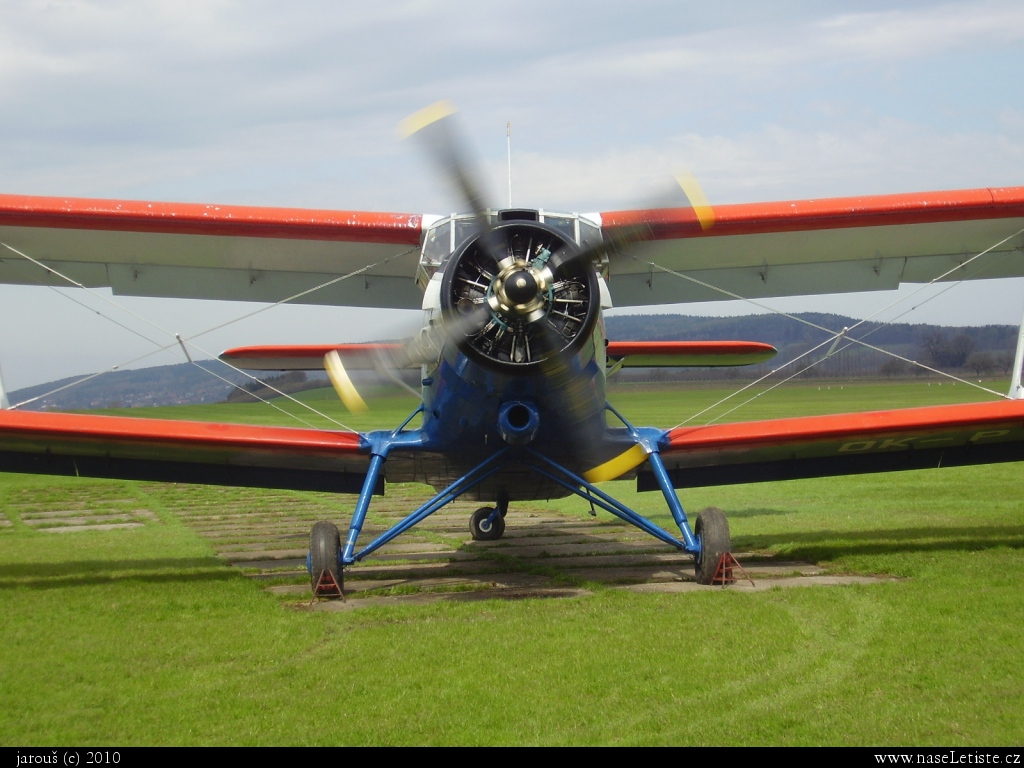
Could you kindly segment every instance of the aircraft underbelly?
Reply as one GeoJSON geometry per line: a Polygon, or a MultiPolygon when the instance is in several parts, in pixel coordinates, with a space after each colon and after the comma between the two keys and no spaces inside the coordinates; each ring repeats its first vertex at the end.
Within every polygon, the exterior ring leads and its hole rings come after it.
{"type": "MultiPolygon", "coordinates": [[[[464,494],[462,498],[494,503],[504,492],[510,501],[537,501],[566,497],[570,492],[561,486],[528,469],[524,463],[511,462],[472,490],[464,494]]],[[[424,483],[439,491],[447,487],[471,470],[476,465],[468,460],[461,461],[438,454],[418,454],[413,456],[395,456],[389,459],[385,467],[385,478],[388,483],[409,482],[424,483]]]]}
{"type": "Polygon", "coordinates": [[[562,486],[529,469],[532,451],[552,458],[579,475],[622,450],[618,440],[613,438],[604,423],[605,383],[603,369],[594,353],[593,343],[571,359],[560,361],[567,375],[554,377],[541,373],[523,374],[480,366],[458,352],[442,355],[438,365],[425,375],[430,384],[424,387],[424,431],[428,450],[412,453],[397,451],[389,456],[384,469],[387,482],[423,482],[441,491],[490,457],[508,448],[507,462],[465,496],[489,502],[505,495],[512,501],[540,500],[563,497],[571,493],[562,486]],[[501,431],[499,412],[508,403],[524,403],[535,412],[538,422],[535,433],[525,442],[510,447],[501,431]]]}

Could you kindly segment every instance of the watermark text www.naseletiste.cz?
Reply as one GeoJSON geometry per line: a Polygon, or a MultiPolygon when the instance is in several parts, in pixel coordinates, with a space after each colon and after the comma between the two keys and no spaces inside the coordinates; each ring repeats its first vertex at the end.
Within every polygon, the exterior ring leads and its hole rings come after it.
{"type": "Polygon", "coordinates": [[[910,752],[874,754],[876,764],[890,765],[1022,765],[1020,752],[957,750],[945,750],[943,751],[914,753],[910,752]]]}

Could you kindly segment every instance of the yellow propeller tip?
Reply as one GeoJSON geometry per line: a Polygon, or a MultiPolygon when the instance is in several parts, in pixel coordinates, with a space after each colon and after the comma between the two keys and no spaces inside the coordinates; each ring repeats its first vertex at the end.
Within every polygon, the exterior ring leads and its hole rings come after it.
{"type": "Polygon", "coordinates": [[[368,410],[368,406],[358,393],[347,372],[337,351],[332,350],[324,356],[324,366],[333,386],[346,408],[352,413],[361,413],[368,410]]]}
{"type": "Polygon", "coordinates": [[[646,461],[647,453],[643,446],[639,444],[635,444],[621,454],[583,474],[583,478],[591,483],[603,482],[615,479],[630,471],[646,461]]]}
{"type": "Polygon", "coordinates": [[[686,172],[677,175],[676,180],[686,195],[703,230],[709,230],[715,223],[715,214],[695,176],[691,173],[686,172]]]}
{"type": "Polygon", "coordinates": [[[453,103],[448,100],[441,100],[422,109],[402,120],[399,126],[399,131],[403,138],[407,138],[431,124],[455,113],[456,109],[453,103]]]}

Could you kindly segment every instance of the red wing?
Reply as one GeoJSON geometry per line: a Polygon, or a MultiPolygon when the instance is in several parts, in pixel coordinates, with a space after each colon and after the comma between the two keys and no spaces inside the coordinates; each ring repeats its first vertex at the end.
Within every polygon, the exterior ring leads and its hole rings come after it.
{"type": "Polygon", "coordinates": [[[337,351],[347,369],[373,369],[375,361],[383,354],[394,356],[403,350],[403,345],[388,343],[355,343],[327,345],[264,345],[230,349],[221,354],[219,359],[236,367],[248,370],[324,370],[324,357],[328,352],[337,351]]]}
{"type": "Polygon", "coordinates": [[[607,212],[599,215],[608,236],[640,225],[650,237],[611,256],[611,289],[616,307],[665,303],[896,289],[901,283],[928,282],[956,268],[979,252],[996,246],[992,252],[947,276],[949,280],[1024,276],[1024,260],[1011,256],[1022,244],[1020,232],[1024,227],[1024,187],[715,206],[713,225],[705,230],[692,208],[607,212]],[[668,273],[661,268],[684,273],[690,280],[668,273]],[[707,286],[731,292],[733,297],[707,286]]]}
{"type": "Polygon", "coordinates": [[[776,355],[777,351],[772,345],[756,342],[729,341],[612,341],[607,344],[607,356],[613,360],[623,360],[623,367],[709,367],[749,365],[767,361],[776,355]]]}
{"type": "MultiPolygon", "coordinates": [[[[417,214],[319,210],[0,195],[0,241],[89,287],[110,286],[117,294],[272,302],[291,297],[333,280],[332,284],[296,299],[300,303],[380,307],[419,308],[423,296],[414,282],[423,217],[417,214]]],[[[67,282],[5,249],[0,264],[0,282],[68,286],[67,282]]]]}
{"type": "MultiPolygon", "coordinates": [[[[677,427],[668,433],[668,447],[661,453],[676,487],[692,487],[1001,462],[1024,460],[1024,401],[998,402],[786,419],[692,427],[677,427]]],[[[641,472],[638,483],[643,491],[658,488],[649,473],[641,472]]]]}
{"type": "Polygon", "coordinates": [[[359,434],[350,432],[104,416],[0,411],[0,471],[261,487],[357,493],[360,489],[370,457],[359,434]]]}

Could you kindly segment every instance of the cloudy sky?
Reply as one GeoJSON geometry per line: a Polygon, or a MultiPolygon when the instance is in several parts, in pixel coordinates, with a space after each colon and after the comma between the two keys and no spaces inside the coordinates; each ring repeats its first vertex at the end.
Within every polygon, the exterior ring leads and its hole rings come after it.
{"type": "MultiPolygon", "coordinates": [[[[1024,4],[1017,2],[726,2],[634,1],[609,8],[582,2],[496,4],[456,0],[356,3],[204,0],[197,2],[11,0],[0,15],[0,192],[308,207],[446,213],[457,204],[413,143],[400,141],[395,126],[406,115],[443,97],[455,101],[499,203],[505,202],[505,121],[512,121],[515,204],[583,212],[646,204],[672,171],[687,167],[700,179],[712,204],[1024,184],[1024,116],[1018,80],[1024,69],[1024,4]]],[[[82,308],[50,289],[0,286],[0,360],[9,389],[122,363],[147,352],[146,343],[95,313],[116,314],[92,297],[72,294],[93,309],[82,308]]],[[[406,313],[280,308],[199,341],[211,352],[242,343],[357,340],[396,334],[416,321],[406,313]]],[[[1018,322],[1024,302],[1021,282],[964,286],[902,318],[907,321],[1018,322]]],[[[248,311],[241,305],[117,299],[186,336],[248,311]]],[[[870,313],[893,300],[887,295],[811,304],[775,302],[779,306],[870,313]]],[[[181,353],[148,359],[152,365],[177,362],[181,353]]],[[[704,306],[698,312],[737,311],[725,305],[704,306]]]]}

